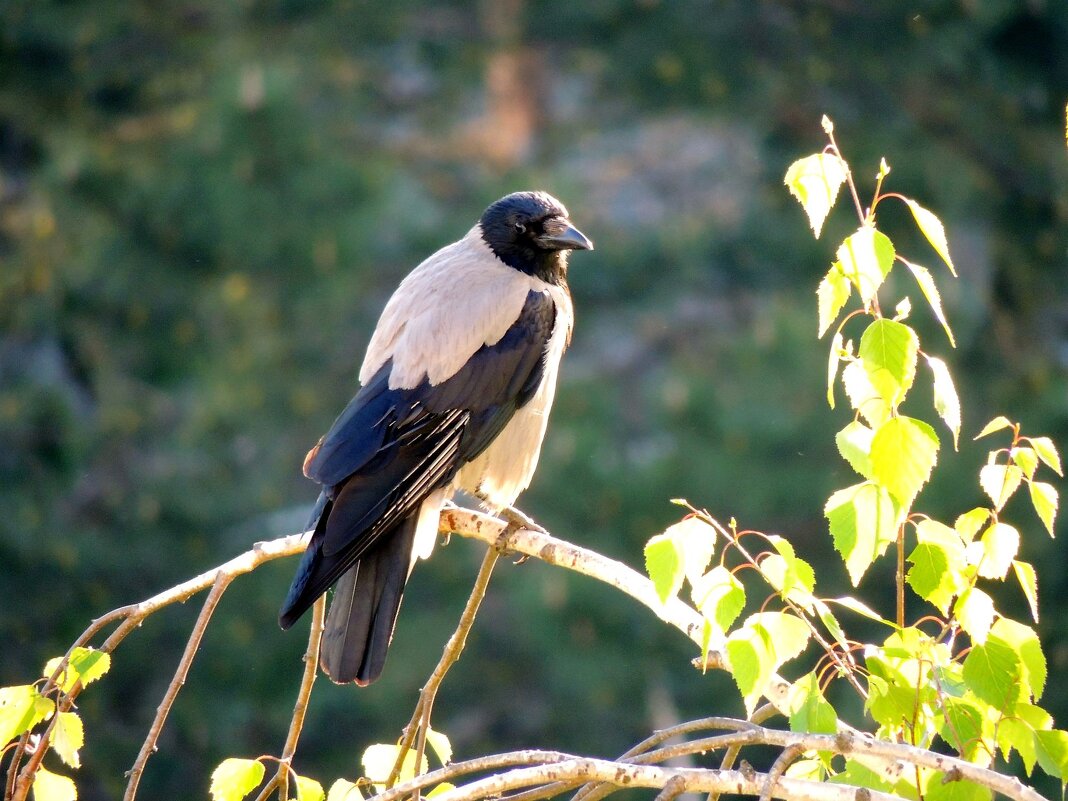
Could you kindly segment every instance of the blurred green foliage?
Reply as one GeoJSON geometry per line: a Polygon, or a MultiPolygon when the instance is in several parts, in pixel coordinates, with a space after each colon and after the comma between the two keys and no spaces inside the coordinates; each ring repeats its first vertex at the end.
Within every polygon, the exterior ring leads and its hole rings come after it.
{"type": "MultiPolygon", "coordinates": [[[[389,291],[420,258],[464,233],[487,203],[509,190],[539,186],[559,195],[598,247],[571,272],[579,320],[538,476],[522,505],[557,534],[639,565],[643,542],[679,515],[667,499],[683,495],[717,514],[790,537],[811,562],[833,564],[821,500],[850,475],[834,451],[813,293],[828,247],[851,231],[849,214],[833,214],[816,244],[780,182],[786,165],[820,141],[819,114],[831,114],[863,186],[886,155],[897,186],[945,219],[961,278],[944,295],[960,348],[948,355],[966,404],[966,436],[995,410],[1068,441],[1068,204],[1063,112],[1068,89],[1068,9],[1063,2],[728,2],[604,0],[589,3],[477,2],[6,0],[0,11],[0,685],[26,682],[100,612],[148,595],[302,523],[316,490],[299,475],[302,456],[351,395],[364,345],[389,291]]],[[[434,718],[463,756],[528,744],[614,755],[672,716],[739,710],[729,678],[689,670],[690,646],[609,590],[536,564],[499,570],[465,656],[447,681],[434,718]]],[[[142,784],[144,798],[198,795],[222,755],[278,750],[298,679],[302,634],[278,632],[274,618],[293,566],[282,563],[241,581],[228,593],[142,784]]],[[[398,732],[459,613],[480,556],[472,543],[454,542],[416,570],[383,681],[366,691],[318,685],[298,763],[304,775],[355,775],[361,747],[398,732]]],[[[115,797],[196,615],[191,607],[160,614],[119,651],[110,675],[81,704],[88,726],[81,797],[115,797]]],[[[1068,668],[1063,542],[1036,536],[1024,557],[1038,564],[1051,671],[1068,668]]],[[[973,478],[981,449],[964,442],[919,501],[936,512],[959,512],[981,497],[973,478]]],[[[902,224],[894,240],[934,265],[936,255],[902,224]]],[[[940,328],[915,313],[926,342],[939,341],[940,328]]],[[[1068,697],[1046,699],[1063,726],[1068,697]]]]}

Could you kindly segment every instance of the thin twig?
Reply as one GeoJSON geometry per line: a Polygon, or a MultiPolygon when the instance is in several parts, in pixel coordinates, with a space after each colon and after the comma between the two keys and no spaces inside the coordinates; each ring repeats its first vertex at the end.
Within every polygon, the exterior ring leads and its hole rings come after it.
{"type": "Polygon", "coordinates": [[[421,691],[411,720],[405,729],[398,752],[398,756],[385,785],[390,788],[397,782],[406,754],[419,734],[419,741],[415,764],[417,768],[421,765],[433,702],[439,687],[449,669],[459,658],[465,646],[467,638],[487,589],[492,572],[500,553],[495,543],[491,543],[484,557],[468,600],[455,630],[446,644],[439,662],[421,691]]]}
{"type": "MultiPolygon", "coordinates": [[[[762,724],[769,719],[780,712],[774,705],[769,703],[757,708],[749,718],[750,723],[758,725],[762,724]]],[[[721,763],[720,768],[725,770],[733,768],[736,759],[741,749],[741,745],[736,745],[728,748],[721,763]]],[[[707,801],[718,801],[719,795],[717,792],[709,795],[707,801]]]]}
{"type": "Polygon", "coordinates": [[[686,781],[684,776],[675,776],[667,781],[653,801],[673,801],[679,795],[686,791],[686,781]]]}
{"type": "Polygon", "coordinates": [[[156,743],[179,691],[184,684],[205,632],[212,615],[233,577],[219,572],[216,577],[214,584],[205,601],[188,641],[180,662],[161,702],[147,736],[128,775],[129,779],[123,799],[127,801],[133,801],[136,795],[139,782],[149,758],[156,749],[156,743]]]}
{"type": "Polygon", "coordinates": [[[799,746],[793,745],[783,750],[776,759],[769,770],[758,801],[770,801],[773,792],[777,784],[787,769],[803,752],[799,746]]]}

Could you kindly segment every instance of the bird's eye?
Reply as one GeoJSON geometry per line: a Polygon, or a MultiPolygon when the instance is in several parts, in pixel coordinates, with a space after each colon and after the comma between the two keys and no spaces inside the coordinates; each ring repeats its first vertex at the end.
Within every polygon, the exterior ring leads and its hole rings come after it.
{"type": "Polygon", "coordinates": [[[517,222],[513,224],[515,230],[518,234],[522,234],[526,232],[526,227],[522,222],[517,222]]]}

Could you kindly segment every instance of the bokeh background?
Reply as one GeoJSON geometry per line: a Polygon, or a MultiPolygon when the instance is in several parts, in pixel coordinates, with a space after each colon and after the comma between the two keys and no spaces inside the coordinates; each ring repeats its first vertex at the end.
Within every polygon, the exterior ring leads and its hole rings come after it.
{"type": "MultiPolygon", "coordinates": [[[[893,167],[890,184],[943,216],[961,277],[953,282],[902,212],[888,203],[879,216],[899,248],[937,271],[960,347],[952,352],[920,301],[913,316],[930,350],[947,357],[958,377],[969,435],[997,412],[1068,444],[1068,204],[1063,112],[1068,91],[1068,4],[1055,0],[800,1],[597,0],[589,3],[272,0],[3,0],[0,21],[0,685],[27,682],[97,614],[156,592],[302,523],[317,490],[300,476],[302,456],[350,397],[368,335],[392,287],[426,254],[463,234],[489,202],[516,188],[545,188],[563,199],[598,250],[574,257],[571,282],[579,317],[536,482],[521,504],[556,533],[640,567],[643,542],[680,515],[668,499],[683,496],[723,517],[788,536],[816,567],[828,595],[849,589],[820,513],[827,494],[854,481],[831,440],[848,415],[824,402],[825,343],[817,343],[814,288],[839,240],[857,224],[848,207],[837,210],[818,244],[781,181],[788,163],[823,146],[820,115],[828,114],[866,192],[883,155],[893,167]]],[[[466,653],[447,680],[433,719],[464,756],[531,745],[613,756],[656,727],[684,717],[741,711],[729,679],[692,670],[690,644],[614,591],[535,563],[500,566],[466,653]]],[[[294,566],[289,560],[237,582],[222,604],[141,786],[143,798],[204,797],[209,771],[223,756],[278,752],[291,710],[305,633],[279,631],[274,619],[294,566]]],[[[366,691],[318,683],[296,768],[323,780],[356,775],[363,746],[395,738],[462,607],[482,548],[456,539],[416,570],[383,680],[366,691]]],[[[84,799],[116,798],[197,612],[194,602],[153,617],[118,652],[111,675],[79,699],[89,735],[79,779],[84,799]]],[[[1041,580],[1043,634],[1054,678],[1068,667],[1066,539],[1051,541],[1023,502],[1010,506],[1041,580]]],[[[951,517],[982,500],[974,478],[985,452],[965,437],[959,454],[943,446],[939,477],[920,499],[924,510],[951,517]]],[[[893,585],[886,565],[867,576],[860,594],[891,603],[893,585]]],[[[1068,696],[1055,679],[1045,701],[1068,724],[1068,696]]],[[[1024,615],[1019,591],[1007,586],[998,603],[1024,615]]],[[[913,408],[932,419],[922,390],[913,408]]]]}

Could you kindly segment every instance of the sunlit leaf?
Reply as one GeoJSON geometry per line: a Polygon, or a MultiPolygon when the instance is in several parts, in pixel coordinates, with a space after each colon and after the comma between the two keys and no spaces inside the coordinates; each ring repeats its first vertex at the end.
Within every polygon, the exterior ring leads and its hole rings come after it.
{"type": "Polygon", "coordinates": [[[1019,683],[1022,665],[1019,655],[1009,645],[997,638],[988,638],[986,642],[974,644],[963,662],[963,677],[969,689],[980,699],[1004,712],[1015,706],[1021,695],[1019,683]]]}
{"type": "Polygon", "coordinates": [[[1048,672],[1047,663],[1038,635],[1029,627],[1007,618],[999,618],[992,626],[987,643],[1000,642],[1013,649],[1021,661],[1024,670],[1023,681],[1028,693],[1036,700],[1040,699],[1044,691],[1048,672]]]}
{"type": "Polygon", "coordinates": [[[746,596],[743,585],[727,568],[718,565],[692,584],[691,595],[694,604],[704,616],[714,622],[720,632],[725,632],[738,617],[745,605],[746,596]]]}
{"type": "Polygon", "coordinates": [[[1036,571],[1030,563],[1019,561],[1013,561],[1013,567],[1019,583],[1029,606],[1034,621],[1038,622],[1039,618],[1038,601],[1038,587],[1036,571]]]}
{"type": "Polygon", "coordinates": [[[239,801],[247,795],[261,783],[264,777],[265,769],[262,763],[256,760],[236,758],[227,758],[212,773],[210,792],[214,801],[239,801]]]}
{"type": "Polygon", "coordinates": [[[80,718],[75,712],[60,712],[51,737],[52,746],[57,755],[68,765],[73,768],[80,768],[79,750],[84,746],[84,728],[80,718]]]}
{"type": "Polygon", "coordinates": [[[911,565],[906,578],[907,582],[918,595],[936,606],[944,615],[948,613],[951,601],[967,586],[961,573],[965,563],[964,544],[956,531],[936,521],[924,518],[917,526],[917,545],[907,559],[911,565]]]}
{"type": "Polygon", "coordinates": [[[924,796],[925,801],[990,801],[993,796],[992,791],[986,787],[967,780],[955,777],[951,780],[943,780],[943,774],[935,773],[930,779],[924,796]]]}
{"type": "Polygon", "coordinates": [[[37,772],[33,782],[34,801],[77,801],[77,790],[74,782],[71,778],[53,773],[41,766],[37,772]]]}
{"type": "Polygon", "coordinates": [[[836,258],[843,272],[858,290],[865,307],[869,306],[893,265],[895,254],[892,242],[886,235],[869,225],[864,225],[853,234],[846,238],[836,251],[836,258]]]}
{"type": "Polygon", "coordinates": [[[998,416],[993,419],[983,427],[974,439],[977,440],[990,434],[1007,428],[1011,428],[1013,424],[1005,416],[998,416]]]}
{"type": "Polygon", "coordinates": [[[767,645],[759,634],[750,628],[744,627],[732,632],[726,643],[726,648],[731,674],[742,696],[748,715],[752,713],[774,669],[772,656],[767,645]]]}
{"type": "Polygon", "coordinates": [[[1054,730],[1044,731],[1040,730],[1035,732],[1035,737],[1037,748],[1036,756],[1044,771],[1051,775],[1062,779],[1068,776],[1068,732],[1060,730],[1054,730]]]}
{"type": "Polygon", "coordinates": [[[973,587],[964,591],[958,598],[953,611],[962,628],[971,638],[973,643],[980,644],[985,642],[994,618],[995,612],[992,599],[985,592],[973,587]]]}
{"type": "Polygon", "coordinates": [[[818,312],[818,339],[822,337],[835,321],[850,296],[852,284],[842,271],[841,265],[836,262],[831,267],[817,288],[818,312]]]}
{"type": "Polygon", "coordinates": [[[938,254],[946,263],[952,274],[956,277],[956,272],[949,253],[948,243],[943,225],[936,215],[909,198],[905,200],[912,212],[918,226],[924,235],[938,254]]]}
{"type": "Polygon", "coordinates": [[[1057,450],[1052,440],[1048,437],[1031,437],[1030,442],[1040,459],[1059,475],[1063,476],[1060,458],[1057,450]]]}
{"type": "Polygon", "coordinates": [[[980,540],[983,552],[983,558],[978,567],[978,574],[982,577],[1003,580],[1007,573],[1019,549],[1020,537],[1019,532],[1013,527],[1004,523],[995,523],[986,530],[980,540]]]}
{"type": "Polygon", "coordinates": [[[1029,483],[1029,490],[1032,503],[1036,513],[1052,537],[1055,535],[1054,528],[1055,519],[1058,508],[1058,494],[1056,488],[1049,483],[1034,481],[1029,483]]]}
{"type": "MultiPolygon", "coordinates": [[[[107,673],[110,668],[110,655],[105,652],[88,648],[78,647],[73,650],[68,664],[62,673],[57,683],[66,693],[79,681],[86,686],[107,673]]],[[[42,677],[49,678],[56,670],[62,661],[62,657],[56,657],[47,662],[42,672],[42,677]]]]}
{"type": "Polygon", "coordinates": [[[911,313],[911,300],[906,296],[900,301],[895,308],[895,314],[893,320],[899,322],[908,318],[911,313]]]}
{"type": "Polygon", "coordinates": [[[650,539],[644,550],[646,569],[653,583],[661,602],[665,602],[676,595],[681,588],[685,577],[682,559],[675,542],[668,536],[661,534],[650,539]]]}
{"type": "Polygon", "coordinates": [[[444,733],[435,730],[431,728],[426,733],[426,740],[443,766],[448,765],[452,759],[453,752],[450,740],[444,733]]]}
{"type": "MultiPolygon", "coordinates": [[[[400,754],[400,746],[392,744],[374,744],[366,748],[361,758],[361,763],[364,769],[364,774],[372,783],[385,785],[400,754]]],[[[409,749],[405,752],[403,762],[398,777],[398,782],[403,782],[427,772],[429,768],[428,760],[424,754],[416,769],[416,750],[409,749]]]]}
{"type": "Polygon", "coordinates": [[[825,699],[820,689],[817,674],[813,671],[800,678],[791,685],[787,704],[789,712],[790,731],[806,733],[824,733],[833,734],[837,732],[837,715],[833,707],[825,699]]]}
{"type": "Polygon", "coordinates": [[[841,332],[836,332],[832,340],[828,357],[827,378],[827,400],[830,408],[835,409],[834,389],[834,385],[842,355],[843,338],[841,332]]]}
{"type": "Polygon", "coordinates": [[[0,748],[52,715],[55,705],[51,700],[40,695],[35,685],[19,685],[0,688],[0,748]]]}
{"type": "Polygon", "coordinates": [[[871,428],[859,421],[854,420],[836,434],[835,441],[839,452],[855,471],[868,479],[872,479],[870,453],[871,443],[874,433],[871,428]]]}
{"type": "Polygon", "coordinates": [[[955,522],[954,527],[961,537],[966,542],[970,542],[979,531],[990,516],[990,511],[984,507],[978,507],[959,516],[955,522]]]}
{"type": "Polygon", "coordinates": [[[955,339],[942,307],[940,295],[931,273],[924,267],[904,259],[901,259],[913,274],[923,294],[937,319],[945,331],[951,345],[955,347],[955,339]]]}
{"type": "Polygon", "coordinates": [[[363,801],[363,796],[356,784],[350,781],[338,778],[331,786],[327,795],[327,801],[363,801]]]}
{"type": "Polygon", "coordinates": [[[834,603],[869,619],[883,624],[889,626],[894,626],[895,624],[881,616],[867,605],[857,599],[850,596],[845,596],[826,600],[830,603],[834,603]]]}
{"type": "Polygon", "coordinates": [[[1018,751],[1023,762],[1027,775],[1030,776],[1036,761],[1035,731],[1027,722],[1015,717],[1003,717],[998,724],[998,742],[1006,761],[1014,748],[1018,751]]]}
{"type": "Polygon", "coordinates": [[[430,799],[457,788],[452,783],[446,782],[441,782],[431,789],[424,797],[430,799]]]}
{"type": "Polygon", "coordinates": [[[307,777],[295,774],[294,779],[296,787],[296,795],[297,801],[324,801],[325,795],[323,787],[317,780],[307,777]]]}
{"type": "Polygon", "coordinates": [[[872,441],[871,454],[873,477],[899,501],[904,508],[908,508],[922,487],[927,482],[936,463],[939,440],[933,429],[925,422],[904,416],[900,416],[886,421],[876,431],[872,441]]]}
{"type": "Polygon", "coordinates": [[[1023,472],[1018,466],[1011,465],[988,464],[981,468],[979,477],[980,485],[993,502],[996,510],[1000,511],[1005,504],[1017,490],[1023,478],[1023,472]]]}
{"type": "Polygon", "coordinates": [[[1010,457],[1012,462],[1021,468],[1025,476],[1028,480],[1032,480],[1039,464],[1039,460],[1035,451],[1032,447],[1019,446],[1010,449],[1010,457]]]}
{"type": "Polygon", "coordinates": [[[803,206],[814,234],[818,238],[825,220],[834,203],[841,185],[846,181],[847,169],[844,161],[834,154],[818,153],[795,161],[787,170],[784,181],[789,190],[803,206]]]}
{"type": "Polygon", "coordinates": [[[918,339],[914,331],[905,324],[882,318],[872,322],[861,336],[858,353],[872,385],[891,407],[896,406],[905,396],[914,381],[918,354],[918,339]]]}
{"type": "Polygon", "coordinates": [[[865,482],[836,492],[828,500],[824,508],[835,548],[842,556],[852,583],[856,586],[872,562],[885,551],[889,543],[896,540],[896,513],[892,499],[884,488],[872,482],[865,482]]]}
{"type": "Polygon", "coordinates": [[[925,356],[933,375],[934,405],[936,411],[953,434],[954,449],[958,449],[960,429],[962,424],[960,402],[948,367],[944,361],[936,357],[925,356]]]}
{"type": "Polygon", "coordinates": [[[822,761],[818,759],[799,759],[791,764],[784,773],[786,777],[794,779],[799,779],[817,782],[823,781],[827,775],[827,771],[826,767],[822,761]]]}
{"type": "Polygon", "coordinates": [[[890,406],[872,384],[862,362],[857,360],[846,365],[842,375],[843,383],[852,408],[856,409],[872,428],[876,428],[890,418],[890,406]]]}
{"type": "Polygon", "coordinates": [[[977,702],[972,697],[960,698],[951,696],[942,696],[942,712],[939,731],[944,740],[960,751],[962,757],[970,761],[980,752],[984,745],[982,741],[984,718],[983,710],[989,709],[987,703],[977,702]]]}

